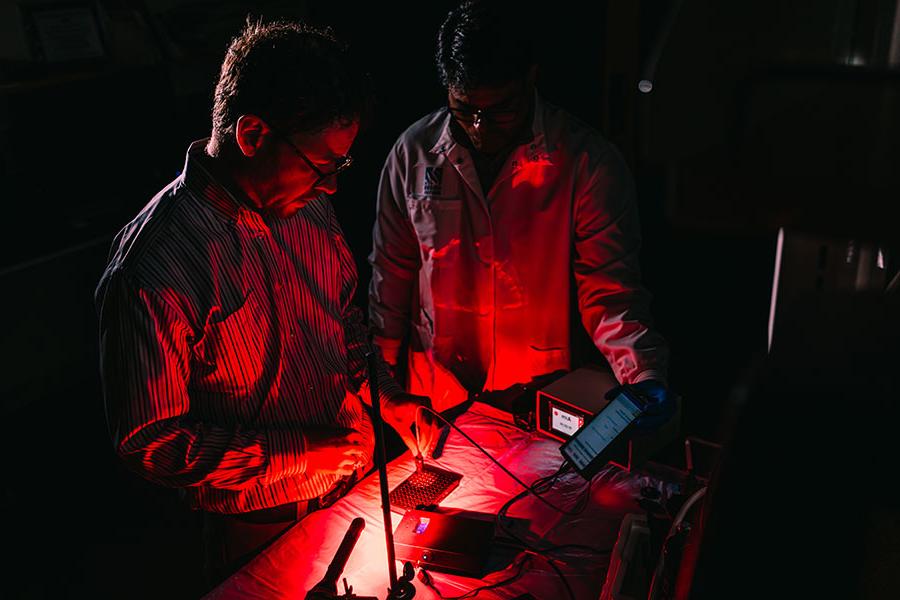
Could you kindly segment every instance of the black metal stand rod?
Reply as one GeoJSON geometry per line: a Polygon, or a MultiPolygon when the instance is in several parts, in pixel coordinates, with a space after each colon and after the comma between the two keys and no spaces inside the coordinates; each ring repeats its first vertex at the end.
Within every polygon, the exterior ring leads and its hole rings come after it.
{"type": "Polygon", "coordinates": [[[378,365],[377,356],[374,351],[369,351],[366,356],[368,368],[368,375],[374,421],[373,425],[376,441],[375,452],[379,475],[382,507],[386,541],[391,593],[397,590],[397,575],[388,487],[386,454],[383,425],[379,396],[378,379],[378,365]]]}

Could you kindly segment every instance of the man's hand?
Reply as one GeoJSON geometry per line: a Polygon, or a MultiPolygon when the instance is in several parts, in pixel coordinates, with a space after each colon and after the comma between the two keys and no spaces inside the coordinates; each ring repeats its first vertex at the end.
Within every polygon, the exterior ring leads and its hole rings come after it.
{"type": "Polygon", "coordinates": [[[342,476],[350,475],[361,466],[366,457],[363,437],[360,433],[353,429],[338,427],[319,426],[307,428],[304,432],[307,444],[306,452],[307,466],[307,473],[336,474],[342,476]]]}
{"type": "Polygon", "coordinates": [[[394,428],[415,457],[421,454],[424,458],[429,455],[438,439],[440,429],[436,419],[429,410],[417,410],[419,406],[431,407],[431,401],[428,397],[404,393],[385,404],[383,411],[384,421],[394,428]],[[412,432],[412,425],[416,426],[417,435],[412,432]],[[418,422],[415,418],[418,412],[418,422]]]}
{"type": "Polygon", "coordinates": [[[646,380],[632,386],[649,399],[649,404],[643,415],[636,420],[635,429],[640,433],[650,433],[666,424],[672,417],[676,411],[677,407],[676,395],[668,390],[663,382],[656,380],[646,380]]]}

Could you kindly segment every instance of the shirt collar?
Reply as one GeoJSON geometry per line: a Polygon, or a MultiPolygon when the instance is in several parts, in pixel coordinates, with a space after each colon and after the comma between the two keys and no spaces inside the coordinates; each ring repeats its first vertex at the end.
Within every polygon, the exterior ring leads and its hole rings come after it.
{"type": "Polygon", "coordinates": [[[255,230],[266,228],[264,221],[257,211],[252,208],[252,203],[228,174],[205,151],[209,138],[194,141],[189,147],[186,156],[182,177],[185,186],[193,195],[206,201],[219,214],[232,223],[241,223],[255,230]]]}
{"type": "MultiPolygon", "coordinates": [[[[521,146],[527,146],[531,155],[537,155],[550,160],[550,146],[546,133],[544,121],[544,114],[545,108],[543,100],[535,89],[534,98],[534,112],[532,120],[532,139],[521,146]]],[[[429,152],[433,154],[439,154],[448,152],[458,143],[454,140],[451,128],[451,122],[452,116],[449,109],[445,109],[445,115],[438,139],[429,152]]]]}

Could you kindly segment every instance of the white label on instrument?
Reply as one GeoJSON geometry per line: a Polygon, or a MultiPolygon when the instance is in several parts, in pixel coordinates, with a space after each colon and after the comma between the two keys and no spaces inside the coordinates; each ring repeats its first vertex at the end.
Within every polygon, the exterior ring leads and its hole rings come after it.
{"type": "Polygon", "coordinates": [[[560,408],[552,407],[551,412],[551,428],[560,433],[571,436],[583,426],[584,422],[584,418],[559,409],[560,408]]]}

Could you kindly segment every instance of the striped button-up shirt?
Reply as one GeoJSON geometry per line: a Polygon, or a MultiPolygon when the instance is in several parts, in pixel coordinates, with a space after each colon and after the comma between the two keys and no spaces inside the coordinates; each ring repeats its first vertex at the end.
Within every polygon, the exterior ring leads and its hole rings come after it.
{"type": "MultiPolygon", "coordinates": [[[[339,477],[307,470],[305,431],[317,426],[343,426],[361,431],[369,459],[373,448],[372,425],[360,399],[368,400],[365,355],[370,348],[360,310],[350,304],[358,281],[354,263],[328,198],[320,196],[287,220],[261,216],[205,155],[203,140],[190,146],[183,174],[158,194],[115,238],[109,264],[97,289],[101,342],[101,366],[108,422],[117,452],[129,466],[153,482],[186,489],[192,507],[214,512],[237,513],[323,495],[339,477]]],[[[383,369],[380,379],[382,401],[401,391],[383,369]]]]}

